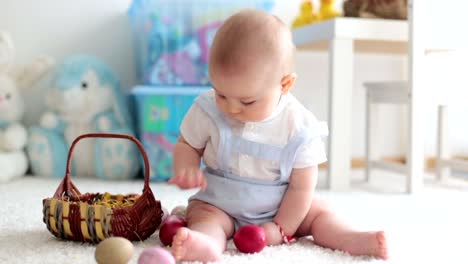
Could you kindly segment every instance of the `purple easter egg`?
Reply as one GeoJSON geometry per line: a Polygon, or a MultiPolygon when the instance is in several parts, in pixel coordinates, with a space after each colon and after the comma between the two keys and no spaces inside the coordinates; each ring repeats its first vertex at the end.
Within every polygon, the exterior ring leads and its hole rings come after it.
{"type": "Polygon", "coordinates": [[[138,264],[151,264],[155,263],[162,264],[174,264],[176,263],[174,258],[170,252],[160,247],[152,247],[144,250],[143,251],[140,255],[138,259],[138,264]]]}

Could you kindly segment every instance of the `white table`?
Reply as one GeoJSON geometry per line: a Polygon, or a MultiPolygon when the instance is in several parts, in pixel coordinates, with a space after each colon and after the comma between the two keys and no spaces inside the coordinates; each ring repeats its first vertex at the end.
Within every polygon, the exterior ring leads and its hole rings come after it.
{"type": "MultiPolygon", "coordinates": [[[[413,43],[408,46],[409,32],[409,22],[398,20],[369,19],[341,17],[306,26],[293,30],[294,42],[299,49],[304,48],[324,48],[323,42],[328,42],[329,64],[329,92],[328,119],[330,132],[328,140],[328,187],[332,190],[346,190],[350,187],[351,153],[352,100],[354,52],[364,51],[377,52],[392,52],[413,54],[413,43]]],[[[410,161],[417,163],[412,169],[412,173],[422,175],[423,171],[422,161],[423,145],[422,140],[412,141],[410,148],[414,156],[410,156],[410,161]]],[[[414,139],[419,131],[416,126],[420,125],[420,119],[411,117],[413,122],[409,122],[410,137],[414,139]]],[[[411,88],[414,83],[414,62],[410,56],[409,60],[408,79],[411,88]]],[[[413,179],[410,181],[419,181],[419,179],[413,179]]],[[[418,110],[413,113],[419,114],[418,110]]],[[[412,185],[416,187],[417,183],[412,185]]]]}

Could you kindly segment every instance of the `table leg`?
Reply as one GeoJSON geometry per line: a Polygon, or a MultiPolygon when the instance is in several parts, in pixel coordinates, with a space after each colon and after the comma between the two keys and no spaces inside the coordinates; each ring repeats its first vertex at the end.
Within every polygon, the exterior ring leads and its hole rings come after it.
{"type": "Polygon", "coordinates": [[[408,107],[409,112],[408,127],[409,136],[408,140],[409,148],[407,155],[408,169],[409,176],[407,179],[406,191],[409,193],[414,193],[423,186],[424,168],[424,120],[425,114],[424,108],[426,107],[424,99],[425,88],[424,81],[424,66],[423,62],[424,56],[424,40],[422,32],[425,24],[422,18],[423,13],[420,1],[418,9],[414,8],[415,0],[410,0],[408,3],[409,25],[409,72],[408,76],[409,92],[409,103],[408,107]]]}
{"type": "Polygon", "coordinates": [[[332,39],[329,45],[329,92],[328,119],[330,131],[328,141],[328,178],[327,185],[330,190],[345,190],[349,188],[351,168],[350,164],[351,158],[351,123],[352,113],[353,67],[354,62],[353,51],[353,41],[350,39],[332,39]]]}

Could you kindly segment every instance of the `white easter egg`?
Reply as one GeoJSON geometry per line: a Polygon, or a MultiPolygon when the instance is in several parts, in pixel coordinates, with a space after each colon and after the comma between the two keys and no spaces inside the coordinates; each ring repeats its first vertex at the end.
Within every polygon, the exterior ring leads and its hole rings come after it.
{"type": "Polygon", "coordinates": [[[134,253],[134,247],[132,243],[128,240],[124,238],[120,237],[112,237],[104,240],[97,245],[95,252],[95,258],[98,264],[127,264],[132,257],[134,253]]]}

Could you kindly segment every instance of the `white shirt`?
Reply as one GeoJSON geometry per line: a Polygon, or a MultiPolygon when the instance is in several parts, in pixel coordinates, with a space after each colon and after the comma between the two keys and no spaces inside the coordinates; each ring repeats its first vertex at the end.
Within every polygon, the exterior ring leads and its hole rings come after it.
{"type": "MultiPolygon", "coordinates": [[[[302,128],[312,123],[318,122],[315,116],[300,103],[293,95],[288,93],[282,97],[278,105],[270,116],[262,121],[258,122],[249,122],[243,123],[227,117],[228,122],[234,134],[245,139],[261,143],[274,145],[283,147],[288,143],[289,139],[302,128]]],[[[205,148],[203,155],[203,161],[205,165],[214,169],[219,169],[217,161],[217,154],[219,138],[218,130],[214,122],[210,117],[198,104],[194,104],[189,110],[183,120],[180,128],[181,134],[188,143],[193,147],[199,149],[205,148]]],[[[244,177],[268,180],[274,180],[278,178],[280,162],[261,160],[244,154],[234,153],[229,166],[232,173],[244,177]]],[[[320,137],[307,144],[300,147],[294,163],[293,168],[303,168],[317,165],[326,161],[326,156],[324,143],[320,137]]],[[[210,96],[214,101],[214,91],[210,91],[210,96]]]]}

